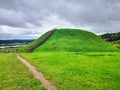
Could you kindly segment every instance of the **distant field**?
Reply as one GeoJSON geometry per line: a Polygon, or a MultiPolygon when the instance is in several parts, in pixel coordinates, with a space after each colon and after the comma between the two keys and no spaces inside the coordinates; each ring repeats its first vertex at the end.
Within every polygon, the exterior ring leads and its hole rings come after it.
{"type": "Polygon", "coordinates": [[[85,52],[75,52],[71,53],[65,52],[40,52],[40,53],[22,54],[20,55],[25,58],[32,64],[37,67],[37,69],[43,73],[47,79],[48,79],[57,86],[58,90],[120,90],[120,57],[119,59],[120,53],[116,52],[95,52],[91,53],[85,52]]]}
{"type": "Polygon", "coordinates": [[[18,60],[16,59],[16,55],[14,54],[0,54],[0,90],[45,90],[42,86],[41,84],[38,80],[33,77],[32,73],[30,73],[28,69],[18,60]]]}

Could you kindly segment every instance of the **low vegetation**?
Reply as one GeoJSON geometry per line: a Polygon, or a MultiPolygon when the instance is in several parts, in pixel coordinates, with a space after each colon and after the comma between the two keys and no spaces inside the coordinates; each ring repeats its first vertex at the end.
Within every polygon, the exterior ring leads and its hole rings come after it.
{"type": "Polygon", "coordinates": [[[18,60],[17,59],[15,54],[0,54],[0,90],[45,90],[39,81],[40,80],[35,79],[30,71],[18,60]]]}
{"type": "Polygon", "coordinates": [[[68,52],[38,52],[40,53],[22,54],[20,55],[25,58],[32,64],[37,67],[37,69],[43,73],[47,79],[51,81],[57,86],[58,90],[120,90],[120,71],[120,57],[119,59],[120,53],[114,52],[115,53],[111,52],[75,52],[72,53],[68,52]]]}
{"type": "Polygon", "coordinates": [[[116,33],[109,33],[101,35],[100,36],[105,40],[111,43],[115,46],[119,48],[120,48],[120,32],[116,33]]]}
{"type": "Polygon", "coordinates": [[[113,42],[114,41],[120,40],[120,32],[116,33],[109,33],[101,35],[101,37],[107,41],[113,42]]]}
{"type": "Polygon", "coordinates": [[[113,45],[119,48],[120,48],[120,40],[119,40],[112,42],[113,45]]]}

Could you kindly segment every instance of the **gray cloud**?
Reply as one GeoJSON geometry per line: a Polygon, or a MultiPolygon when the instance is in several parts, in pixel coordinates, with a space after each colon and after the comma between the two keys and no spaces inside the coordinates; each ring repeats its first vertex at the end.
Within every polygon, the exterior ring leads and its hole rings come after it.
{"type": "Polygon", "coordinates": [[[4,31],[7,30],[4,33],[0,32],[0,39],[9,38],[9,36],[12,36],[13,38],[20,38],[24,37],[31,38],[35,38],[50,29],[56,27],[71,27],[87,29],[98,34],[100,33],[115,32],[119,32],[120,26],[120,16],[119,18],[120,12],[120,0],[50,0],[52,1],[44,0],[0,0],[0,30],[4,31]],[[16,34],[17,30],[20,34],[19,37],[16,34]],[[11,31],[13,27],[13,33],[9,32],[10,29],[11,31]],[[24,32],[28,33],[26,34],[22,33],[24,32]],[[6,28],[4,27],[9,26],[6,28]],[[15,34],[14,32],[15,30],[15,34]]]}

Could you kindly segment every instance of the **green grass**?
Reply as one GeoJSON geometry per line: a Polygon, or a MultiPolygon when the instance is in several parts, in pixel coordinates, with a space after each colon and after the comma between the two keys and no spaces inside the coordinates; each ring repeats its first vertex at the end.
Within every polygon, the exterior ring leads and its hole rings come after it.
{"type": "Polygon", "coordinates": [[[40,53],[22,54],[20,55],[25,58],[32,64],[37,67],[37,69],[43,73],[47,79],[57,86],[58,90],[120,90],[120,57],[119,59],[120,53],[116,52],[75,52],[71,53],[65,52],[40,52],[40,53]]]}
{"type": "Polygon", "coordinates": [[[36,40],[35,40],[31,43],[30,43],[26,46],[23,47],[19,49],[19,52],[27,52],[28,49],[35,45],[46,37],[51,31],[49,31],[47,32],[40,37],[36,40]]]}
{"type": "Polygon", "coordinates": [[[0,54],[0,90],[45,90],[41,84],[40,81],[39,81],[33,77],[32,73],[28,70],[29,69],[25,67],[20,61],[16,59],[16,55],[14,54],[0,54]]]}
{"type": "MultiPolygon", "coordinates": [[[[113,46],[109,43],[101,39],[101,38],[94,34],[90,32],[78,29],[57,29],[57,31],[42,45],[33,51],[33,52],[48,51],[65,51],[72,52],[70,51],[74,52],[87,51],[87,52],[96,51],[96,52],[99,51],[99,52],[101,51],[105,52],[103,51],[120,51],[114,46],[113,46]]],[[[39,40],[40,39],[36,40],[39,41],[39,40]]]]}

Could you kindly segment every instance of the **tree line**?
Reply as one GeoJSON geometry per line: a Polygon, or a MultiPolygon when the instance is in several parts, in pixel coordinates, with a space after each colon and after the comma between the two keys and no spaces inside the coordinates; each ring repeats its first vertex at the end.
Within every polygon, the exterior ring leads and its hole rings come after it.
{"type": "Polygon", "coordinates": [[[106,40],[107,41],[111,42],[115,41],[120,40],[120,32],[116,33],[109,33],[101,35],[100,34],[101,38],[102,38],[106,40]]]}

